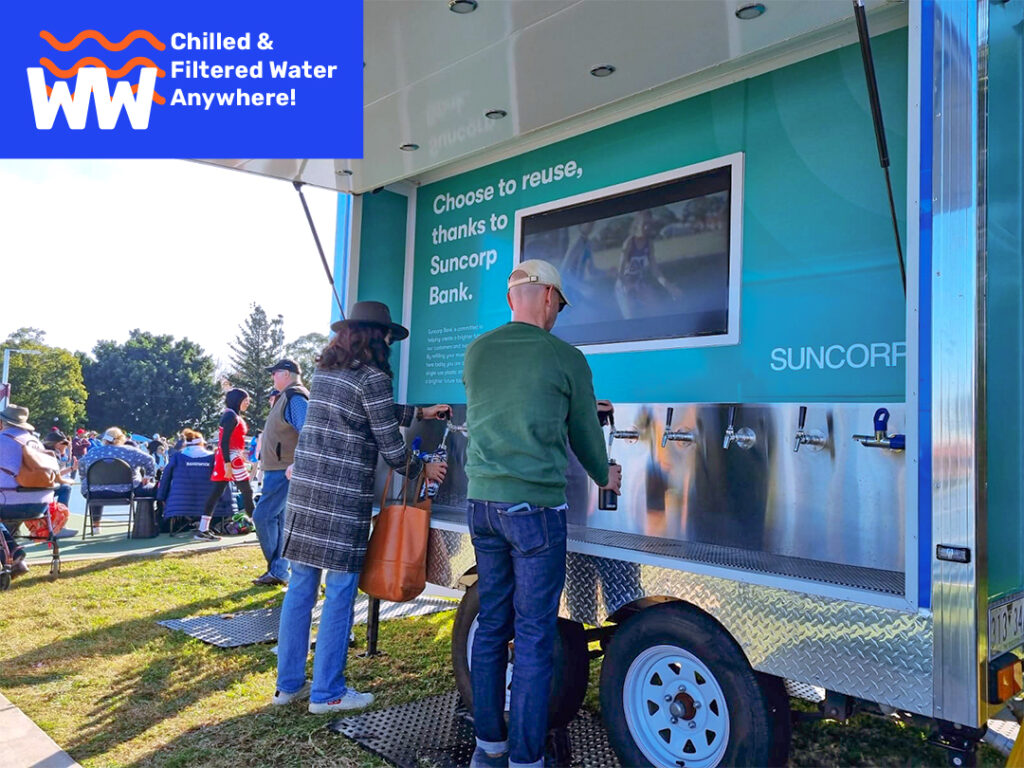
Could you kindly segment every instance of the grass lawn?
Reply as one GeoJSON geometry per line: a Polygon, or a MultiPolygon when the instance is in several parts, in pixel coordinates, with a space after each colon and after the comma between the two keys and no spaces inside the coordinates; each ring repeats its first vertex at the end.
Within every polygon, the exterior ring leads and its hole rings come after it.
{"type": "MultiPolygon", "coordinates": [[[[267,645],[224,650],[158,626],[155,621],[198,614],[246,610],[276,605],[284,593],[249,585],[264,570],[259,548],[243,547],[203,553],[65,563],[59,581],[52,583],[39,566],[15,582],[10,592],[0,594],[4,609],[0,623],[0,690],[84,766],[379,766],[383,763],[345,738],[325,730],[332,716],[310,716],[303,706],[269,707],[274,687],[276,658],[267,645]]],[[[449,660],[453,611],[381,624],[380,645],[389,655],[370,660],[351,657],[347,673],[355,688],[375,692],[379,708],[450,690],[455,686],[449,660]]],[[[884,720],[862,716],[847,724],[801,722],[795,729],[792,765],[945,765],[944,753],[925,744],[921,732],[884,720]]],[[[984,765],[1003,765],[1002,757],[986,748],[981,758],[984,765]]],[[[365,647],[365,628],[356,630],[358,647],[365,647]]],[[[596,708],[596,691],[592,686],[587,705],[596,708]]]]}

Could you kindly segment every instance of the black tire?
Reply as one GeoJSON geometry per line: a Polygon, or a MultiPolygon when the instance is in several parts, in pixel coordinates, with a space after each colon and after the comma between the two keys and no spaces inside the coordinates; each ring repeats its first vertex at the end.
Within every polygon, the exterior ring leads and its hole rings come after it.
{"type": "MultiPolygon", "coordinates": [[[[565,726],[573,719],[583,702],[589,680],[589,656],[584,629],[581,624],[559,617],[554,653],[553,670],[549,703],[549,729],[565,726]]],[[[479,612],[479,599],[476,587],[472,586],[466,592],[458,608],[453,626],[452,658],[457,688],[464,703],[469,710],[473,709],[472,689],[470,676],[468,639],[479,612]]]]}
{"type": "Polygon", "coordinates": [[[774,743],[769,766],[787,766],[791,745],[792,729],[792,716],[790,708],[790,699],[783,679],[774,675],[755,673],[759,681],[772,718],[774,729],[774,743]]]}
{"type": "Polygon", "coordinates": [[[602,665],[600,687],[602,715],[610,741],[622,765],[678,767],[702,759],[724,766],[770,766],[777,751],[776,723],[764,690],[736,642],[712,617],[685,603],[665,603],[644,610],[627,620],[613,636],[602,665]],[[626,712],[625,696],[637,691],[651,699],[629,702],[636,733],[632,732],[626,712]],[[664,679],[645,670],[666,667],[666,675],[679,674],[675,679],[664,679]],[[692,671],[699,664],[710,674],[710,679],[692,671]],[[672,760],[657,757],[660,750],[672,753],[672,760]],[[661,691],[672,696],[671,705],[662,700],[661,691]],[[669,707],[675,708],[679,715],[674,723],[669,707]],[[670,660],[683,659],[687,667],[670,660]],[[719,698],[724,698],[724,716],[719,698]],[[647,754],[637,743],[646,744],[647,754]],[[646,755],[653,754],[658,763],[646,755]]]}
{"type": "Polygon", "coordinates": [[[11,583],[11,574],[9,571],[5,571],[0,574],[0,591],[6,591],[10,589],[11,583]]]}

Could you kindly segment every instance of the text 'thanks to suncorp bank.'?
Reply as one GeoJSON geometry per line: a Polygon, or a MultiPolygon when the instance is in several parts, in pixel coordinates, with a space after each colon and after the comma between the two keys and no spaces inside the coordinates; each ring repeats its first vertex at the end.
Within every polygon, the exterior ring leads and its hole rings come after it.
{"type": "Polygon", "coordinates": [[[357,158],[362,156],[362,4],[356,0],[318,4],[300,18],[285,14],[285,3],[229,7],[176,3],[173,16],[135,6],[83,10],[70,4],[59,10],[20,8],[8,32],[11,44],[0,50],[0,103],[6,105],[0,123],[0,157],[305,157],[357,158]]]}

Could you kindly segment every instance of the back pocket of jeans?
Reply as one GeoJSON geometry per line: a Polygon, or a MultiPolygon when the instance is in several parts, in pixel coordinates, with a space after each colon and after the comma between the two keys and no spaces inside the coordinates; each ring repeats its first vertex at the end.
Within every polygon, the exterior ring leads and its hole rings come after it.
{"type": "Polygon", "coordinates": [[[548,542],[547,527],[547,518],[544,507],[526,507],[521,506],[498,511],[498,515],[506,541],[520,554],[527,555],[533,554],[545,548],[548,542]]]}

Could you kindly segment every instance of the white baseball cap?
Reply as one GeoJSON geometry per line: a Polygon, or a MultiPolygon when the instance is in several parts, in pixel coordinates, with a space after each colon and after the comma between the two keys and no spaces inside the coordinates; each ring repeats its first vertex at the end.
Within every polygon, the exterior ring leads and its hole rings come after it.
{"type": "Polygon", "coordinates": [[[571,304],[565,294],[559,272],[553,265],[546,261],[538,259],[532,259],[524,261],[517,265],[508,278],[508,288],[526,284],[549,285],[555,288],[559,293],[563,302],[569,307],[571,304]]]}

